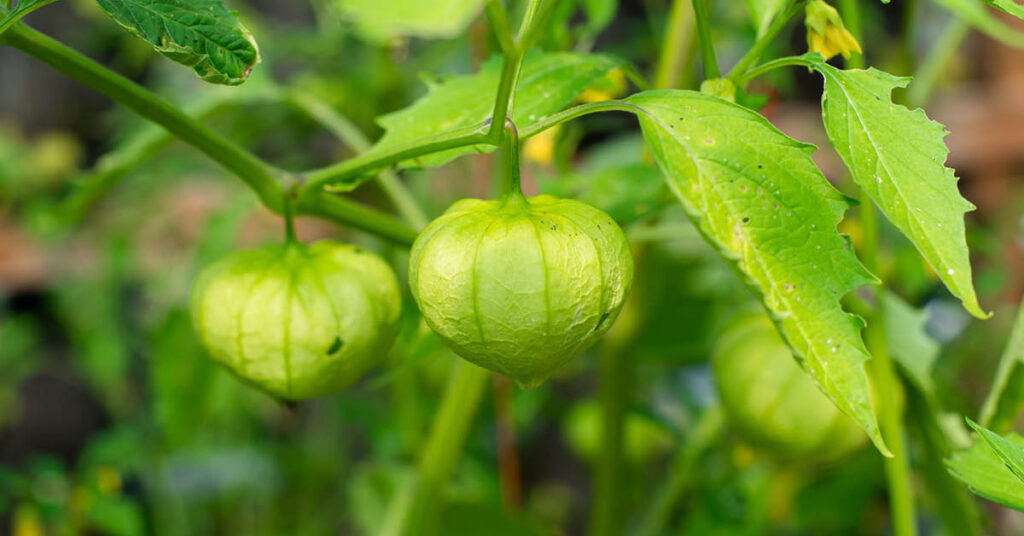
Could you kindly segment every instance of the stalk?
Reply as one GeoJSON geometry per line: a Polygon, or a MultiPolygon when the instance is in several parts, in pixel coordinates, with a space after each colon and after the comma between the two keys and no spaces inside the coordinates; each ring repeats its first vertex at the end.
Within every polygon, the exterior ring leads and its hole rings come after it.
{"type": "Polygon", "coordinates": [[[701,47],[701,53],[705,79],[712,79],[720,77],[720,71],[716,57],[710,30],[710,22],[707,4],[707,0],[692,0],[693,9],[696,19],[696,24],[701,47]]]}

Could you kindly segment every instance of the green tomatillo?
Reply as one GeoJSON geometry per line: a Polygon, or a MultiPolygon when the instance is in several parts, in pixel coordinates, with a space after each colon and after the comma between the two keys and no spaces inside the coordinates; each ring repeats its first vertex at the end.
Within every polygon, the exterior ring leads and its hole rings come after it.
{"type": "Polygon", "coordinates": [[[722,405],[730,422],[746,440],[782,458],[824,461],[841,458],[866,442],[866,436],[853,420],[840,412],[796,362],[790,350],[767,317],[760,313],[742,314],[732,322],[718,340],[713,357],[712,364],[722,405]]]}
{"type": "Polygon", "coordinates": [[[513,155],[505,167],[510,179],[509,190],[502,199],[491,201],[468,199],[458,201],[421,233],[414,245],[410,256],[409,287],[427,323],[458,355],[482,367],[508,375],[521,384],[532,388],[548,378],[554,371],[584,351],[609,329],[622,307],[632,282],[633,263],[629,245],[621,229],[608,215],[585,203],[543,195],[527,199],[520,190],[518,176],[518,159],[513,155]]]}
{"type": "Polygon", "coordinates": [[[335,392],[348,386],[385,356],[396,335],[401,305],[400,291],[392,268],[379,257],[354,246],[328,241],[306,245],[290,240],[284,244],[233,253],[208,267],[200,274],[192,294],[191,307],[193,320],[202,343],[212,357],[243,379],[283,401],[302,400],[335,392]]]}

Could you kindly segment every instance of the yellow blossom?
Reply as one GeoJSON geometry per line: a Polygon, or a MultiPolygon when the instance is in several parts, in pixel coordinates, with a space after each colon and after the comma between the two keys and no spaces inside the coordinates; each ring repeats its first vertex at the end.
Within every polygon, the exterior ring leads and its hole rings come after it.
{"type": "Polygon", "coordinates": [[[814,0],[807,4],[805,20],[809,52],[820,52],[827,60],[841,53],[844,58],[849,58],[852,52],[862,53],[860,45],[851,33],[846,28],[837,10],[822,0],[814,0]]]}

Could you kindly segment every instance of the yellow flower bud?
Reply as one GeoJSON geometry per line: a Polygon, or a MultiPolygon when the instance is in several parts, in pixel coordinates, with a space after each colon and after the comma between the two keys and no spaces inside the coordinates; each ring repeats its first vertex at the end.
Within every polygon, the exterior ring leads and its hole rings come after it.
{"type": "Polygon", "coordinates": [[[841,53],[844,58],[849,58],[852,52],[862,53],[860,45],[851,33],[846,28],[837,10],[822,0],[813,0],[807,4],[805,22],[809,52],[820,52],[827,60],[841,53]]]}

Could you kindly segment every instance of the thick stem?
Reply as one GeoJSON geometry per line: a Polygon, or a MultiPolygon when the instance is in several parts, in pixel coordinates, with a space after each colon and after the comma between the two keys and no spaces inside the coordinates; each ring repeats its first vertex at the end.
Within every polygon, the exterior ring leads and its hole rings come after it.
{"type": "MultiPolygon", "coordinates": [[[[325,127],[339,140],[357,153],[365,153],[373,146],[366,137],[351,121],[325,102],[301,90],[294,89],[288,91],[285,98],[292,105],[325,127]]],[[[399,213],[410,225],[419,230],[426,226],[429,220],[415,198],[398,176],[392,170],[384,170],[377,177],[378,184],[390,199],[399,213]]]]}
{"type": "Polygon", "coordinates": [[[505,132],[500,150],[501,167],[499,176],[503,184],[502,203],[525,203],[525,197],[522,191],[519,152],[519,138],[517,130],[513,122],[508,119],[505,126],[505,132]]]}
{"type": "Polygon", "coordinates": [[[282,211],[283,193],[276,169],[226,138],[216,133],[198,121],[126,78],[107,69],[81,54],[50,38],[19,23],[8,30],[4,35],[5,43],[47,64],[129,108],[140,115],[162,126],[177,137],[199,150],[245,181],[267,207],[276,212],[282,211]]]}
{"type": "Polygon", "coordinates": [[[780,9],[765,32],[736,64],[729,73],[728,78],[740,87],[742,82],[750,79],[744,76],[757,62],[764,52],[787,25],[792,18],[801,10],[806,0],[787,0],[786,4],[780,9]]]}
{"type": "Polygon", "coordinates": [[[1005,433],[1012,428],[1014,418],[1019,411],[1019,402],[1022,398],[1020,392],[1022,388],[1019,381],[1011,381],[1015,376],[1019,378],[1021,366],[1024,359],[1024,300],[1022,300],[1008,341],[1001,356],[999,365],[991,388],[982,407],[979,421],[981,425],[991,429],[998,433],[1005,433]],[[1005,396],[1010,392],[1012,396],[1005,396]]]}
{"type": "Polygon", "coordinates": [[[488,377],[488,371],[460,359],[455,365],[420,461],[417,474],[411,485],[395,496],[391,503],[380,536],[431,536],[436,534],[439,514],[444,502],[444,493],[449,480],[461,455],[467,434],[478,408],[488,377]]]}
{"type": "Polygon", "coordinates": [[[406,246],[412,246],[419,232],[390,216],[369,208],[347,199],[324,191],[308,193],[298,198],[295,205],[295,214],[304,215],[314,215],[338,223],[357,228],[406,246]]]}
{"type": "Polygon", "coordinates": [[[694,50],[693,44],[694,30],[694,14],[691,3],[687,0],[673,0],[665,33],[655,77],[655,86],[659,89],[668,89],[682,87],[689,84],[692,75],[684,70],[692,61],[694,50]]]}
{"type": "Polygon", "coordinates": [[[705,79],[712,79],[720,77],[720,72],[714,48],[710,30],[710,22],[707,4],[707,0],[692,0],[693,9],[696,19],[696,24],[701,47],[702,60],[705,79]]]}
{"type": "Polygon", "coordinates": [[[325,186],[355,180],[403,161],[440,151],[474,145],[496,145],[487,134],[487,123],[458,129],[418,139],[381,150],[368,152],[334,165],[304,173],[306,183],[299,195],[304,196],[322,191],[325,186]]]}
{"type": "MultiPolygon", "coordinates": [[[[880,416],[880,427],[886,443],[893,456],[884,460],[894,536],[915,536],[917,532],[913,491],[911,483],[911,472],[905,440],[901,391],[902,387],[887,348],[884,315],[882,304],[884,287],[879,285],[873,289],[875,294],[875,307],[868,319],[868,325],[865,331],[865,341],[872,358],[869,362],[873,375],[877,403],[880,416]]],[[[859,210],[863,235],[862,254],[865,266],[873,273],[879,274],[878,217],[872,201],[868,195],[862,192],[859,210]]]]}

